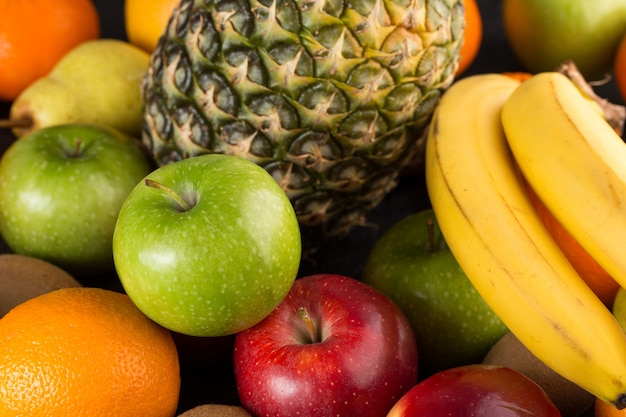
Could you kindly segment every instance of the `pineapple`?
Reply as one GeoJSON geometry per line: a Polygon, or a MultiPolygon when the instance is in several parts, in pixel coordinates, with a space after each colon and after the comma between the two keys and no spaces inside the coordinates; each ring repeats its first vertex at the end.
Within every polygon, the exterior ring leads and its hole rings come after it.
{"type": "Polygon", "coordinates": [[[325,239],[346,234],[353,226],[364,223],[366,216],[396,184],[403,167],[420,156],[423,134],[442,93],[453,81],[463,36],[464,12],[462,0],[183,0],[174,11],[153,55],[142,86],[145,110],[142,139],[159,166],[204,153],[221,153],[237,155],[263,166],[282,187],[291,200],[300,222],[305,250],[314,251],[325,239]]]}

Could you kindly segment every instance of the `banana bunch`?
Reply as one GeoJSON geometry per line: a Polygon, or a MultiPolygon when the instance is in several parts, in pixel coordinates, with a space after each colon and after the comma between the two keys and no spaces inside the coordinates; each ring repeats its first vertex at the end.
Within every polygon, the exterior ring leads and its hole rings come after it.
{"type": "Polygon", "coordinates": [[[553,370],[599,398],[620,408],[626,408],[626,335],[611,313],[573,268],[542,222],[526,192],[523,181],[524,176],[546,203],[586,246],[617,277],[625,277],[626,257],[617,254],[626,244],[626,147],[603,118],[594,111],[569,79],[557,72],[534,76],[522,83],[502,74],[480,74],[459,80],[448,89],[434,113],[426,144],[426,180],[429,197],[446,241],[469,278],[485,300],[526,347],[553,370]]]}
{"type": "Polygon", "coordinates": [[[508,143],[524,176],[544,204],[590,255],[622,286],[626,286],[626,148],[622,139],[598,112],[590,112],[588,103],[575,85],[565,75],[555,72],[537,74],[517,89],[507,102],[502,111],[502,122],[508,143]]]}

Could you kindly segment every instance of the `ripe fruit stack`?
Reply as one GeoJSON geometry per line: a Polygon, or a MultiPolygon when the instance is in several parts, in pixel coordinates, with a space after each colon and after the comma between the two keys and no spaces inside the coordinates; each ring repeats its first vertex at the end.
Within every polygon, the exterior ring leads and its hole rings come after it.
{"type": "Polygon", "coordinates": [[[416,143],[442,92],[453,80],[463,36],[463,6],[461,1],[409,2],[307,2],[299,8],[294,1],[286,4],[236,1],[220,3],[184,0],[175,10],[162,40],[153,55],[143,91],[146,107],[144,141],[160,165],[202,153],[228,153],[247,158],[266,168],[285,190],[295,206],[303,232],[305,248],[315,247],[319,236],[341,235],[363,219],[395,185],[401,168],[416,154],[416,143]]]}

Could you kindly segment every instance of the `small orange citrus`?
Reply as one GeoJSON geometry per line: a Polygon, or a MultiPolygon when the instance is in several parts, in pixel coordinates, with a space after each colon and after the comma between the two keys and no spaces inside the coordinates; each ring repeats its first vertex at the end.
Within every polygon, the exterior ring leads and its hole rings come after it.
{"type": "Polygon", "coordinates": [[[479,8],[475,0],[465,0],[464,4],[465,10],[465,27],[464,42],[461,48],[459,66],[456,72],[456,76],[458,76],[465,72],[475,59],[479,51],[482,40],[482,20],[479,8]]]}
{"type": "Polygon", "coordinates": [[[124,5],[125,9],[125,22],[126,34],[129,42],[150,53],[154,51],[160,37],[164,31],[174,8],[180,3],[180,0],[126,0],[124,5]]]}
{"type": "Polygon", "coordinates": [[[16,98],[20,92],[37,79],[47,74],[64,54],[83,41],[94,39],[100,37],[100,25],[98,12],[91,0],[0,0],[0,72],[0,101],[10,101],[16,98]]]}
{"type": "Polygon", "coordinates": [[[603,401],[599,399],[595,399],[594,416],[597,417],[626,417],[626,409],[619,410],[614,406],[603,401]]]}
{"type": "Polygon", "coordinates": [[[7,417],[45,416],[52,417],[87,415],[93,417],[102,416],[129,417],[133,416],[172,417],[176,412],[180,387],[180,371],[177,352],[171,333],[153,322],[143,315],[125,294],[98,288],[81,287],[61,289],[33,298],[15,307],[0,320],[0,415],[7,417]]]}
{"type": "Polygon", "coordinates": [[[614,60],[614,75],[617,86],[623,100],[626,101],[626,31],[623,37],[622,37],[616,52],[614,60]]]}
{"type": "Polygon", "coordinates": [[[607,307],[611,307],[614,299],[619,289],[619,285],[588,253],[558,221],[541,201],[526,181],[525,186],[529,197],[537,213],[554,239],[574,268],[589,287],[607,307]]]}

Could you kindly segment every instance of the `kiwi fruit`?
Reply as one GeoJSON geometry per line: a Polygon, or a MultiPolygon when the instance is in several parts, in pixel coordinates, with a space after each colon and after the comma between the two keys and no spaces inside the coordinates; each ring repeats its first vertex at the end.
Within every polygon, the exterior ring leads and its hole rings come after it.
{"type": "Polygon", "coordinates": [[[240,406],[217,404],[204,404],[196,407],[182,413],[177,417],[253,417],[250,413],[240,406]]]}
{"type": "Polygon", "coordinates": [[[78,287],[82,286],[74,277],[64,270],[42,259],[24,255],[8,253],[0,254],[0,318],[14,307],[23,302],[42,294],[58,289],[68,287],[78,287]]]}
{"type": "Polygon", "coordinates": [[[508,331],[504,336],[495,343],[485,357],[482,363],[509,367],[525,375],[542,387],[561,413],[562,417],[579,417],[594,405],[595,397],[577,385],[558,374],[541,361],[521,343],[519,339],[508,331]]]}

